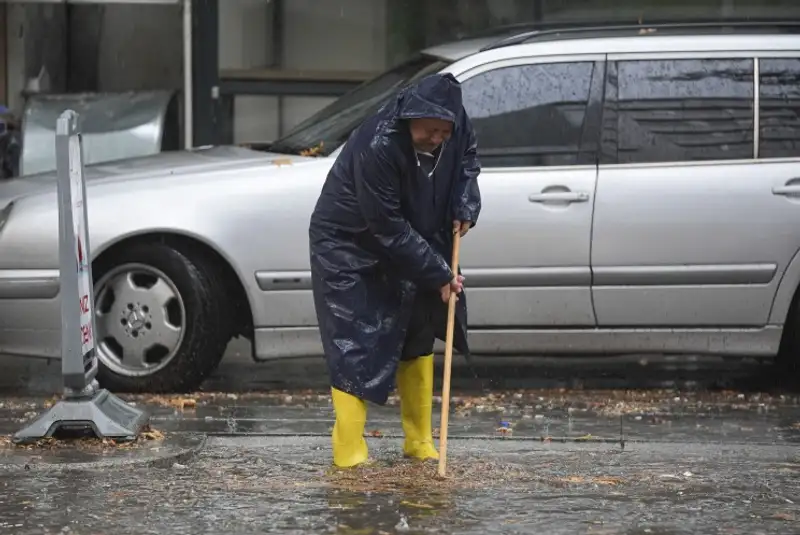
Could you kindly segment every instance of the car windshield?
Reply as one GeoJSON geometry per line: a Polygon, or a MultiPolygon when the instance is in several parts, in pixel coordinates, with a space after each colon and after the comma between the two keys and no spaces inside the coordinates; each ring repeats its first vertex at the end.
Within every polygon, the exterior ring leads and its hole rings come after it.
{"type": "Polygon", "coordinates": [[[286,135],[270,145],[268,150],[276,152],[327,156],[346,141],[351,132],[355,128],[372,113],[378,109],[402,87],[426,75],[438,72],[450,63],[441,59],[423,55],[418,55],[353,90],[313,115],[293,129],[286,135]]]}

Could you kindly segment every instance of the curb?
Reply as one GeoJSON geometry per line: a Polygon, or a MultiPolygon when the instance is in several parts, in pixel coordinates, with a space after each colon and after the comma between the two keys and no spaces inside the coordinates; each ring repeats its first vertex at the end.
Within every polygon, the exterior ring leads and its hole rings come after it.
{"type": "MultiPolygon", "coordinates": [[[[627,444],[644,444],[658,442],[651,440],[622,438],[616,437],[567,437],[555,436],[551,437],[531,436],[504,436],[482,435],[448,435],[448,442],[471,441],[494,442],[504,441],[509,442],[552,444],[603,444],[616,445],[624,449],[627,444]]],[[[206,435],[212,438],[216,437],[225,438],[315,438],[330,438],[330,433],[321,433],[309,432],[305,433],[259,432],[210,432],[206,435]]],[[[382,440],[387,439],[402,440],[404,435],[397,433],[384,433],[379,436],[368,434],[363,435],[366,440],[382,440]]],[[[434,440],[438,442],[441,438],[434,435],[434,440]]]]}
{"type": "MultiPolygon", "coordinates": [[[[464,442],[469,441],[492,442],[510,442],[549,445],[605,445],[618,446],[624,450],[627,446],[644,445],[684,445],[688,443],[699,444],[714,444],[720,446],[735,445],[770,446],[791,445],[800,441],[784,441],[784,443],[777,443],[773,440],[745,439],[728,442],[722,442],[711,440],[688,440],[681,438],[665,438],[613,437],[591,436],[576,437],[552,436],[465,435],[448,435],[448,442],[464,442]]],[[[214,438],[320,438],[330,439],[330,433],[313,432],[208,432],[207,437],[214,438]]],[[[365,439],[378,441],[387,439],[401,440],[405,437],[399,433],[387,432],[379,436],[364,434],[365,439]]],[[[438,442],[440,437],[434,435],[434,440],[438,442]]]]}
{"type": "MultiPolygon", "coordinates": [[[[147,454],[137,458],[129,458],[107,459],[84,462],[49,462],[43,459],[30,459],[30,462],[7,463],[0,462],[0,475],[16,473],[57,473],[77,471],[90,471],[116,469],[147,468],[169,468],[175,463],[182,463],[190,461],[206,447],[208,435],[196,433],[186,433],[180,435],[180,439],[189,444],[177,448],[172,452],[164,454],[147,454]]],[[[35,454],[35,449],[31,453],[35,454]]]]}

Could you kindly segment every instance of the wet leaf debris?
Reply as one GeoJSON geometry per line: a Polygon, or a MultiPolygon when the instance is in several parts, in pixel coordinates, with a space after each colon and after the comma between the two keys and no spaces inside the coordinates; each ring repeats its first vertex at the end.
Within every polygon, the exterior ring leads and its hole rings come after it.
{"type": "Polygon", "coordinates": [[[156,441],[162,441],[166,438],[164,433],[147,425],[134,441],[117,441],[107,438],[88,437],[72,438],[44,438],[29,444],[15,444],[10,436],[0,436],[0,449],[10,449],[34,451],[50,451],[64,449],[74,449],[85,452],[97,452],[115,449],[134,449],[156,441]]]}
{"type": "MultiPolygon", "coordinates": [[[[611,417],[623,415],[652,415],[680,413],[704,413],[725,410],[746,410],[769,411],[779,407],[800,407],[800,396],[778,395],[755,392],[745,393],[734,391],[682,391],[674,389],[658,389],[636,390],[632,389],[602,390],[553,388],[542,389],[501,390],[479,395],[467,395],[457,394],[451,397],[451,407],[456,416],[463,417],[483,413],[499,413],[504,421],[503,413],[522,412],[526,417],[537,418],[550,411],[565,411],[611,417]]],[[[330,393],[324,390],[300,389],[244,392],[238,393],[202,391],[178,395],[129,394],[120,396],[131,404],[173,408],[182,411],[190,411],[207,406],[262,406],[317,407],[330,405],[330,393]]],[[[44,401],[9,398],[0,401],[0,410],[19,412],[46,409],[61,398],[57,396],[44,401]]],[[[386,405],[396,406],[400,403],[397,395],[391,395],[386,405]]],[[[441,406],[441,396],[434,396],[435,411],[441,406]]]]}
{"type": "Polygon", "coordinates": [[[351,491],[372,492],[386,492],[415,491],[438,492],[466,489],[483,489],[502,485],[512,481],[532,480],[536,477],[524,467],[492,462],[471,458],[448,461],[447,477],[443,479],[437,476],[438,463],[402,459],[391,461],[376,461],[351,469],[344,470],[333,468],[326,473],[327,484],[332,487],[351,491]]]}

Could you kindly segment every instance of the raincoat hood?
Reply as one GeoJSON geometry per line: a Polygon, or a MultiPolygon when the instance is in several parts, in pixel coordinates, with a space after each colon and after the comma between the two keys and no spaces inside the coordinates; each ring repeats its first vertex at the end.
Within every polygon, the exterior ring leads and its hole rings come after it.
{"type": "Polygon", "coordinates": [[[402,119],[410,119],[431,118],[444,120],[456,123],[462,109],[462,94],[460,84],[451,73],[427,76],[414,85],[404,90],[398,97],[400,104],[398,117],[402,119]]]}

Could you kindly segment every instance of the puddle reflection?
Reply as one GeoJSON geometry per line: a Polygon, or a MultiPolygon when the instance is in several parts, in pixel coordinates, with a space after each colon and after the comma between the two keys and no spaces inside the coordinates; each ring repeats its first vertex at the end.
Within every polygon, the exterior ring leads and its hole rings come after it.
{"type": "Polygon", "coordinates": [[[455,501],[449,493],[438,492],[433,495],[425,495],[418,492],[408,492],[378,493],[353,491],[338,489],[331,489],[325,492],[329,510],[336,524],[336,535],[359,535],[404,532],[427,532],[452,528],[455,508],[455,501]]]}

